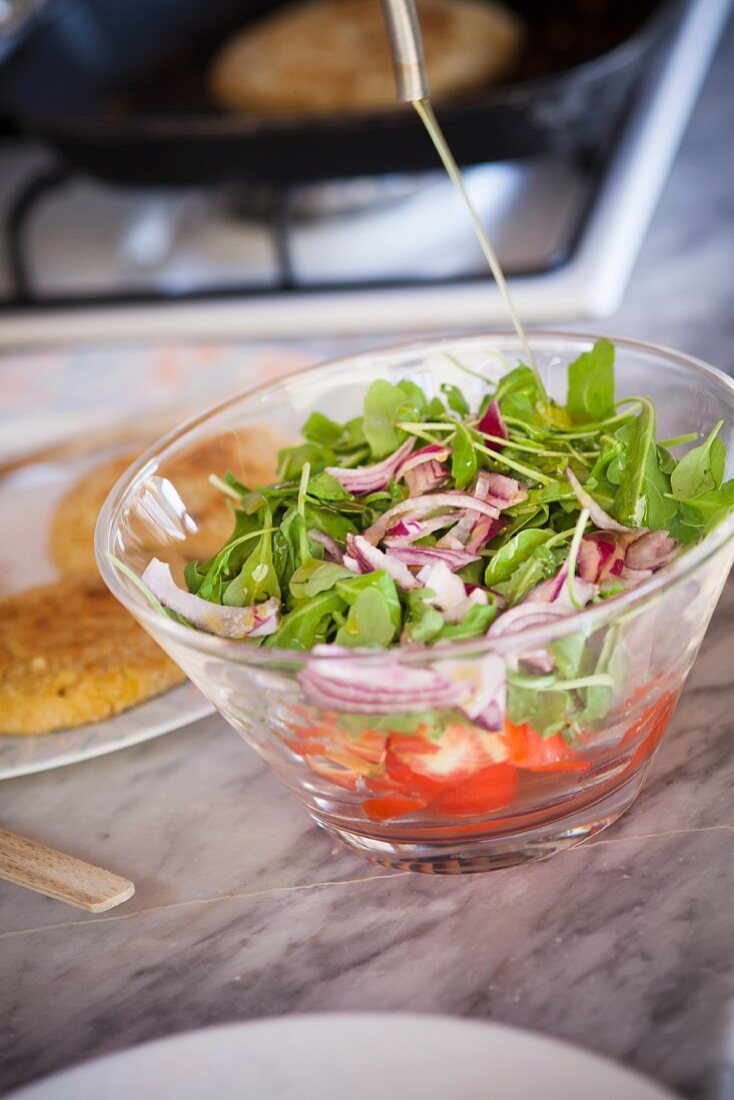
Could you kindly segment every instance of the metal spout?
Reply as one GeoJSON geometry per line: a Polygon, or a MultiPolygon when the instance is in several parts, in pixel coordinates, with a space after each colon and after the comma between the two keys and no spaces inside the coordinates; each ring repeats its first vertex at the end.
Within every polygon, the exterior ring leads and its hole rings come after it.
{"type": "Polygon", "coordinates": [[[381,0],[391,44],[398,100],[406,102],[415,102],[429,97],[429,89],[420,26],[414,0],[381,0]]]}

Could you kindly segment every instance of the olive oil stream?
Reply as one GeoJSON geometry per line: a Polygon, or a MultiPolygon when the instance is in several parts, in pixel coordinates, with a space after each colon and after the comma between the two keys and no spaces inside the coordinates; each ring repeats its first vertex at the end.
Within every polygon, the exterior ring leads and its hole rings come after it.
{"type": "Polygon", "coordinates": [[[459,168],[436,118],[429,98],[412,101],[414,107],[425,127],[452,182],[464,204],[471,220],[480,246],[499,289],[516,332],[527,356],[529,365],[537,375],[537,366],[524,329],[511,298],[505,277],[497,256],[490,242],[475,208],[468,194],[459,168]]]}

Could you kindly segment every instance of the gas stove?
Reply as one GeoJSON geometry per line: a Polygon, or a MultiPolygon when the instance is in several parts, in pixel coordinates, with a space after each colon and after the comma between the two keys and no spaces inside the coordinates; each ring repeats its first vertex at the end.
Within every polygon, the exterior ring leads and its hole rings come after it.
{"type": "MultiPolygon", "coordinates": [[[[48,151],[29,143],[11,142],[0,148],[0,206],[6,226],[0,246],[0,344],[142,338],[261,337],[430,330],[484,326],[507,320],[500,297],[488,275],[465,213],[443,172],[365,178],[299,187],[284,194],[254,188],[148,189],[113,187],[66,171],[48,151]]],[[[617,307],[733,0],[687,0],[671,38],[636,91],[617,139],[603,156],[584,161],[544,158],[480,165],[466,171],[467,185],[507,273],[518,310],[528,322],[604,316],[617,307]]]]}

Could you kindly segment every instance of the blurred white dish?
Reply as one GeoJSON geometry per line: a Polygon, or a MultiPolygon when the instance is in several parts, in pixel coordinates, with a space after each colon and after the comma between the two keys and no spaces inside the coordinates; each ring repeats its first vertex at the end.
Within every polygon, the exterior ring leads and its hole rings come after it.
{"type": "Polygon", "coordinates": [[[431,1015],[367,1014],[329,1014],[284,1017],[223,1026],[179,1035],[116,1054],[61,1073],[15,1092],[7,1100],[77,1100],[81,1097],[104,1096],[106,1100],[211,1100],[421,1100],[674,1100],[670,1092],[605,1059],[550,1038],[506,1026],[431,1015]]]}

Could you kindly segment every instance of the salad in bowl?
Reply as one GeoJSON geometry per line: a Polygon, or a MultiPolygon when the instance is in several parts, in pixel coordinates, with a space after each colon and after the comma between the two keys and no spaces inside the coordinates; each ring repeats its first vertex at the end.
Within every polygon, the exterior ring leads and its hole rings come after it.
{"type": "Polygon", "coordinates": [[[532,360],[515,336],[459,338],[371,353],[319,367],[226,403],[176,432],[141,459],[111,494],[97,527],[97,554],[106,582],[243,736],[300,795],[315,820],[354,849],[388,865],[448,873],[488,869],[536,859],[576,843],[612,822],[635,798],[676,703],[734,555],[734,488],[727,451],[734,428],[734,385],[724,376],[686,357],[632,342],[549,335],[531,338],[532,360]],[[231,510],[232,535],[206,562],[186,553],[192,519],[164,464],[179,451],[254,422],[280,434],[278,481],[268,486],[243,484],[236,470],[201,470],[222,492],[222,507],[231,510]]]}

